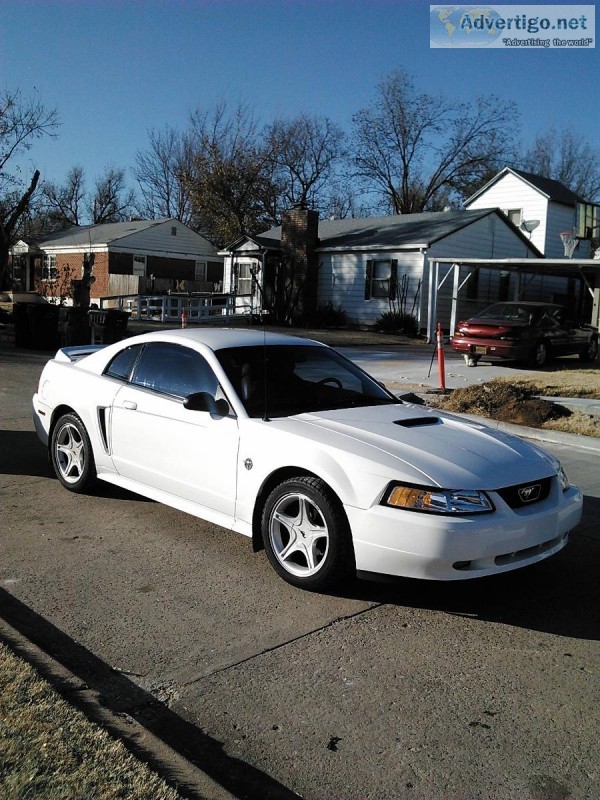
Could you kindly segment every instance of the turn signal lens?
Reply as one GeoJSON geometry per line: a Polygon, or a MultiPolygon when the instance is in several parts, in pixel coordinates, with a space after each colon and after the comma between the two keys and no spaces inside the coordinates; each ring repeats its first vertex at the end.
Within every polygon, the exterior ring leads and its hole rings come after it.
{"type": "Polygon", "coordinates": [[[386,491],[383,498],[383,504],[393,507],[411,510],[441,514],[469,514],[489,512],[495,509],[485,492],[476,490],[449,490],[398,484],[393,484],[386,491]]]}

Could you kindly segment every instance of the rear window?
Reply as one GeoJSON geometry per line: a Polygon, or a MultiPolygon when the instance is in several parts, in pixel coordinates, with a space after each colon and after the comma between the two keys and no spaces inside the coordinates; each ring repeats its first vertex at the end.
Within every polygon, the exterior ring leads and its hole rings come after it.
{"type": "Polygon", "coordinates": [[[134,365],[139,355],[142,345],[135,345],[122,350],[109,364],[104,373],[111,377],[123,380],[128,380],[134,365]]]}

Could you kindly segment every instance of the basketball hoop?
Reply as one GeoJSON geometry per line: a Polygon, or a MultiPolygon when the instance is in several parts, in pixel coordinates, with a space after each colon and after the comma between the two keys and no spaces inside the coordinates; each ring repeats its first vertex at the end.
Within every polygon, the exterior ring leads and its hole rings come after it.
{"type": "Polygon", "coordinates": [[[560,237],[562,241],[564,248],[564,255],[570,259],[572,258],[574,251],[578,245],[579,239],[576,234],[570,231],[560,233],[560,237]]]}

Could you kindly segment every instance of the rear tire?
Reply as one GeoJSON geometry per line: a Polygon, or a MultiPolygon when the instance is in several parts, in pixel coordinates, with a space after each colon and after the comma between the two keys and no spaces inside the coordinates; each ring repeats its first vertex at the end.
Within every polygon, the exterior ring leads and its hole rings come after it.
{"type": "Polygon", "coordinates": [[[541,340],[536,343],[535,348],[532,353],[530,361],[532,366],[540,368],[546,365],[550,358],[550,348],[546,341],[541,340]]]}
{"type": "Polygon", "coordinates": [[[314,591],[330,588],[355,574],[354,556],[349,526],[340,501],[323,481],[315,477],[299,476],[282,482],[270,494],[263,509],[261,527],[266,553],[273,568],[287,582],[297,587],[314,591]]]}
{"type": "Polygon", "coordinates": [[[73,413],[69,413],[62,416],[57,422],[52,433],[50,449],[51,461],[57,478],[65,488],[74,493],[83,493],[89,488],[96,476],[95,464],[90,440],[84,425],[79,417],[73,413]]]}
{"type": "Polygon", "coordinates": [[[598,356],[598,337],[592,336],[587,344],[586,348],[579,355],[581,361],[590,363],[596,360],[598,356]]]}

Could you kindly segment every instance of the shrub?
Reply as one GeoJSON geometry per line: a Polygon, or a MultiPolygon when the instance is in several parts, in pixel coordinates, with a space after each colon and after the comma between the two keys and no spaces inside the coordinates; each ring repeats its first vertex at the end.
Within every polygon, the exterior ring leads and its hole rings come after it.
{"type": "Polygon", "coordinates": [[[381,314],[376,324],[378,330],[385,333],[401,333],[411,336],[417,336],[419,332],[418,321],[414,315],[395,311],[388,311],[381,314]]]}
{"type": "Polygon", "coordinates": [[[306,326],[320,329],[327,328],[344,328],[349,326],[349,321],[346,311],[338,306],[334,306],[330,301],[323,305],[319,305],[313,313],[306,316],[303,322],[306,326]]]}

